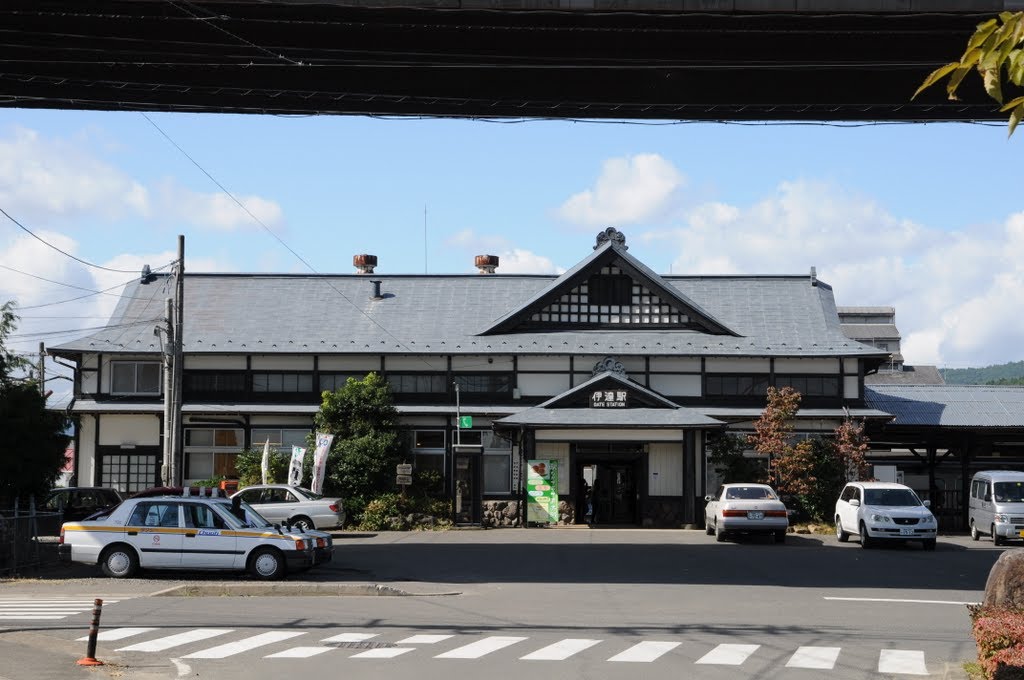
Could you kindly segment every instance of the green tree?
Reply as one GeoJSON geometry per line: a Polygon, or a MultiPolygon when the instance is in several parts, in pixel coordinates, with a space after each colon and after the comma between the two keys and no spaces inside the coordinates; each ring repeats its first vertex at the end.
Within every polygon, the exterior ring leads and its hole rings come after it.
{"type": "Polygon", "coordinates": [[[766,479],[766,471],[762,462],[758,459],[745,456],[748,441],[743,437],[728,433],[722,433],[708,441],[709,452],[708,461],[724,483],[760,482],[766,479]]]}
{"type": "Polygon", "coordinates": [[[932,72],[914,94],[915,98],[923,91],[949,75],[946,91],[951,100],[957,100],[957,91],[963,80],[971,70],[977,70],[988,95],[1002,106],[1000,111],[1009,113],[1008,135],[1012,135],[1016,127],[1024,117],[1024,95],[1017,96],[1004,103],[1004,85],[1011,85],[1020,88],[1024,83],[1024,12],[1002,12],[999,16],[979,24],[959,60],[945,65],[932,72]]]}
{"type": "MultiPolygon", "coordinates": [[[[321,408],[314,417],[315,431],[335,434],[326,464],[324,491],[330,495],[341,495],[350,521],[358,525],[369,502],[382,493],[394,491],[395,465],[401,461],[402,440],[398,425],[398,414],[394,406],[388,382],[375,373],[371,373],[363,380],[349,378],[344,386],[332,392],[323,392],[321,408]]],[[[310,453],[315,449],[315,433],[310,436],[310,453]]]]}
{"type": "MultiPolygon", "coordinates": [[[[239,488],[262,483],[262,466],[263,446],[257,446],[257,448],[247,449],[241,452],[236,459],[235,467],[239,480],[239,488]]],[[[268,460],[268,483],[287,484],[291,455],[290,449],[287,453],[272,447],[268,460]]],[[[310,479],[311,461],[311,455],[307,453],[305,460],[303,481],[307,487],[310,479]]]]}
{"type": "Polygon", "coordinates": [[[65,434],[71,422],[62,412],[46,410],[46,399],[40,392],[38,382],[21,376],[27,367],[27,362],[6,348],[6,340],[17,325],[13,302],[6,302],[0,309],[0,505],[7,505],[16,498],[24,499],[30,495],[41,496],[50,489],[66,463],[65,451],[70,438],[65,434]]]}

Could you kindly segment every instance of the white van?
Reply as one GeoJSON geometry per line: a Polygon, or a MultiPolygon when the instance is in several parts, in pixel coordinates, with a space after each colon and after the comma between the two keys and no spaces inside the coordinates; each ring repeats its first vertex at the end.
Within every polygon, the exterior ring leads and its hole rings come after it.
{"type": "Polygon", "coordinates": [[[972,540],[978,540],[981,534],[991,535],[994,545],[1000,545],[1009,539],[1019,539],[1024,528],[1024,471],[980,471],[973,476],[969,498],[969,523],[972,540]]]}

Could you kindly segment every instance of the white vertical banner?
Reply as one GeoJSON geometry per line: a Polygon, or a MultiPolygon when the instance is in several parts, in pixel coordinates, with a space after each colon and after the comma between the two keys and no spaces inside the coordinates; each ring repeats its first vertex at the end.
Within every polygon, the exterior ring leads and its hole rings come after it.
{"type": "Polygon", "coordinates": [[[288,484],[294,486],[301,486],[302,476],[302,468],[306,449],[298,446],[293,446],[292,451],[291,461],[289,469],[288,484]]]}
{"type": "Polygon", "coordinates": [[[313,465],[313,472],[310,489],[315,493],[322,493],[323,481],[324,480],[327,457],[331,444],[334,438],[334,434],[316,433],[316,448],[314,452],[313,465]]]}
{"type": "Polygon", "coordinates": [[[263,485],[268,483],[269,465],[269,457],[270,447],[269,438],[267,438],[263,451],[261,464],[262,480],[263,485]]]}

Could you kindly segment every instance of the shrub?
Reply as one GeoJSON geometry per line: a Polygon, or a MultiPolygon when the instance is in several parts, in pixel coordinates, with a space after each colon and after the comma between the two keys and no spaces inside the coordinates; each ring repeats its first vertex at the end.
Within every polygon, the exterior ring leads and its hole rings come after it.
{"type": "Polygon", "coordinates": [[[382,531],[386,530],[401,531],[413,529],[446,528],[451,527],[450,514],[450,507],[447,501],[437,499],[405,497],[398,493],[385,493],[371,500],[365,507],[358,528],[365,531],[382,531]]]}
{"type": "Polygon", "coordinates": [[[994,680],[1024,680],[1024,611],[979,606],[969,608],[970,614],[973,624],[973,633],[978,651],[979,662],[987,678],[994,680]]]}

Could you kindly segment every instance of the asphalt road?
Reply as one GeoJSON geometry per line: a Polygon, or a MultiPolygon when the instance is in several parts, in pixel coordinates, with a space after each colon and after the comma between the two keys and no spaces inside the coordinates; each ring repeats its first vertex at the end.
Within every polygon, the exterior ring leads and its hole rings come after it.
{"type": "Polygon", "coordinates": [[[284,583],[289,588],[331,584],[384,584],[411,597],[280,596],[220,597],[152,596],[186,583],[218,593],[250,581],[247,577],[194,573],[154,573],[126,581],[108,580],[81,566],[49,570],[38,579],[4,582],[0,591],[0,618],[5,606],[83,607],[60,600],[85,602],[84,609],[57,619],[0,619],[0,676],[11,680],[82,677],[271,679],[286,673],[313,677],[450,679],[453,674],[498,678],[636,678],[742,679],[960,677],[960,662],[975,658],[965,603],[980,601],[989,569],[1004,549],[963,537],[941,537],[935,553],[913,545],[861,550],[856,542],[841,544],[832,536],[791,536],[785,545],[758,538],[722,543],[695,531],[533,529],[338,535],[335,562],[284,583]],[[96,656],[109,665],[90,671],[74,664],[85,652],[89,602],[96,596],[106,598],[101,624],[103,635],[96,656]]]}

